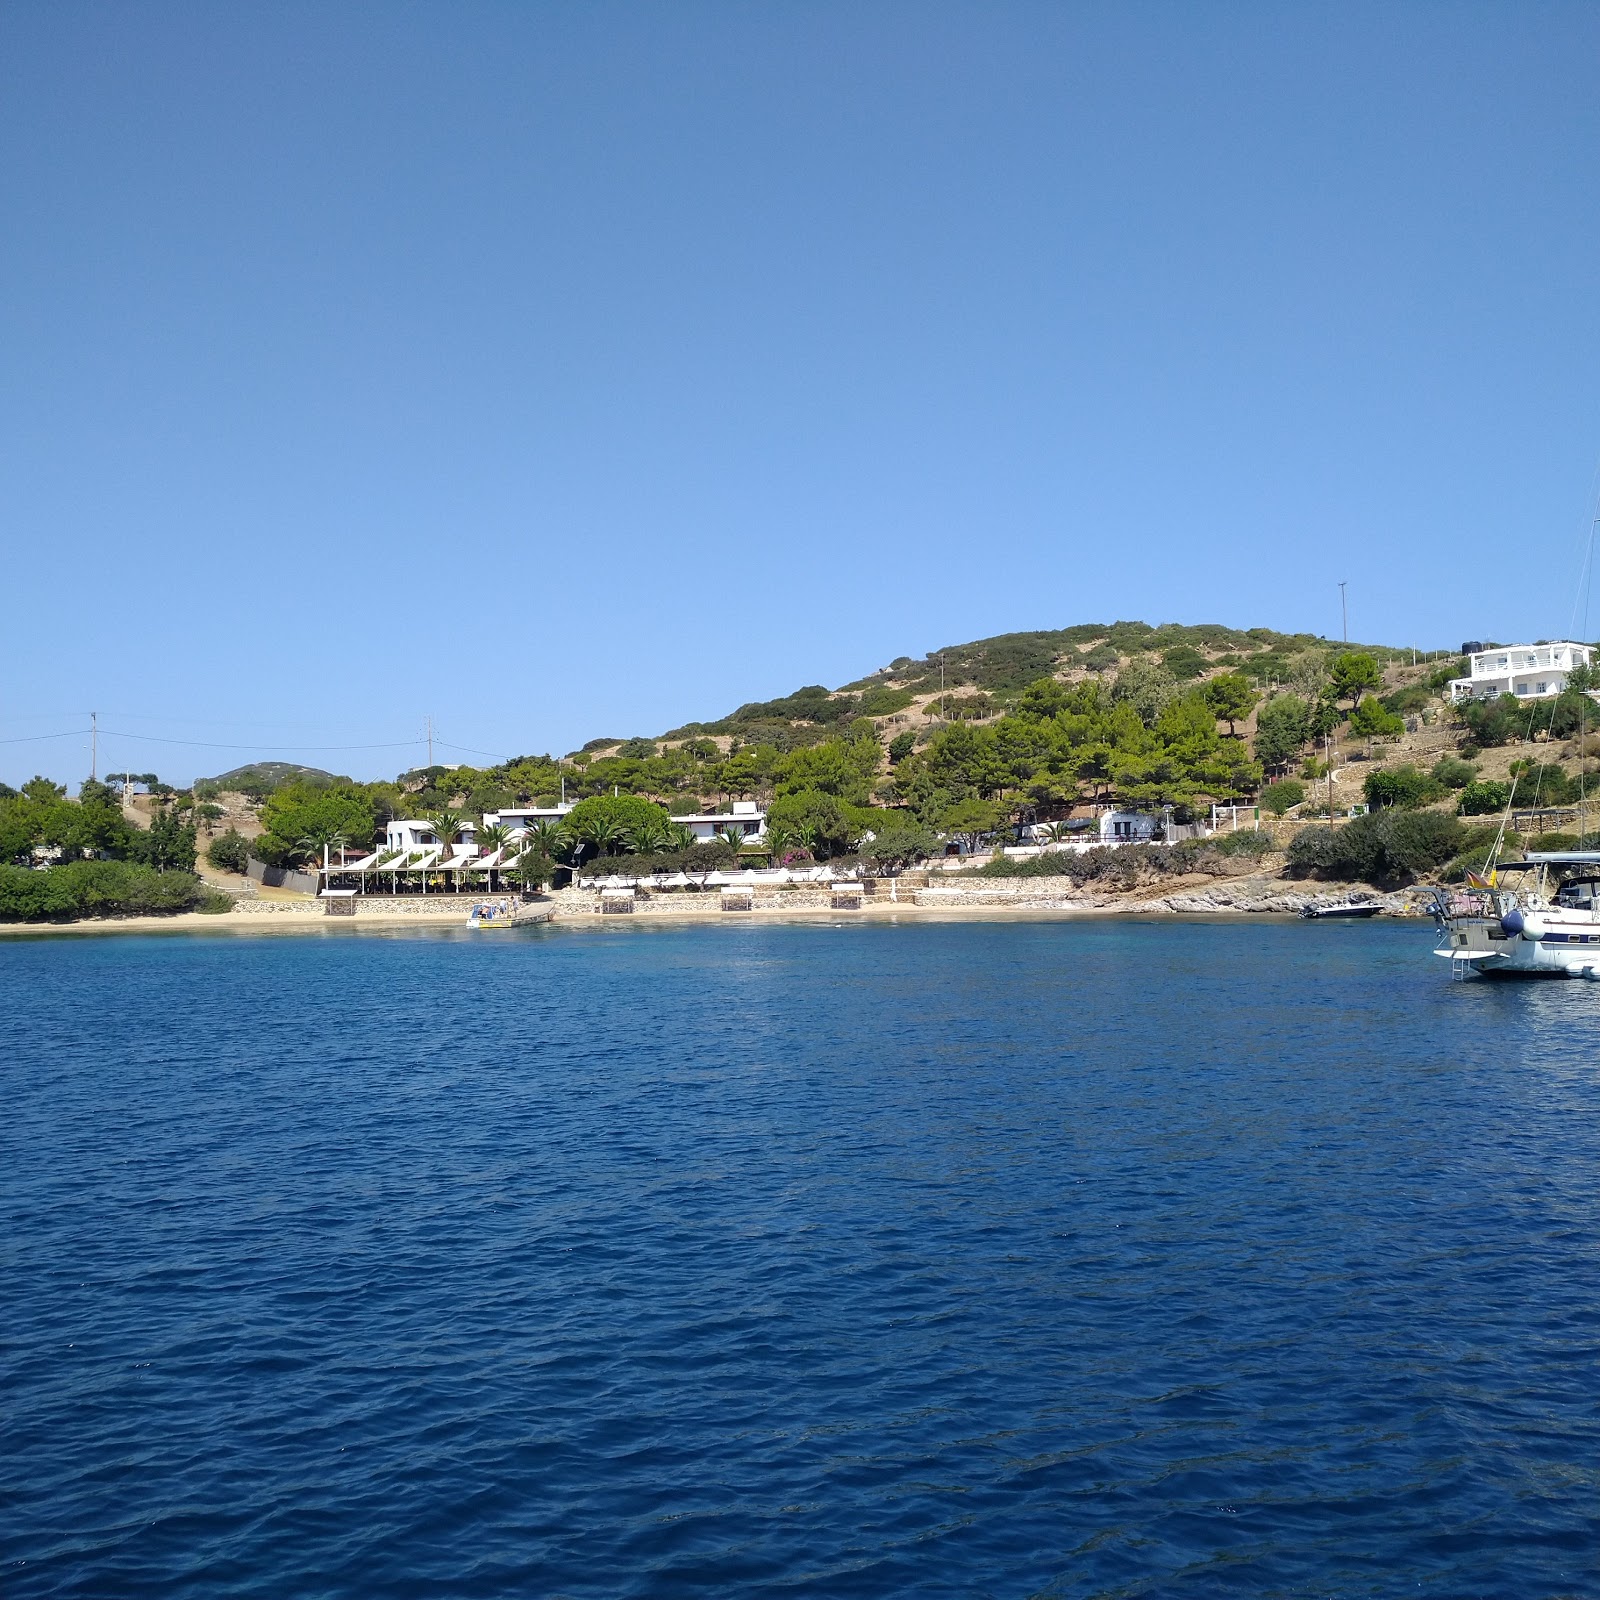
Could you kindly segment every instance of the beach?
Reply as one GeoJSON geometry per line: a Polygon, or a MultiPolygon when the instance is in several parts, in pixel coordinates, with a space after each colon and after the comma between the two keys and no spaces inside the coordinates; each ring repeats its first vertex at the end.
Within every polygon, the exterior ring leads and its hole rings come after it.
{"type": "MultiPolygon", "coordinates": [[[[576,926],[609,926],[621,923],[688,923],[801,920],[999,921],[1119,916],[1294,916],[1307,906],[1335,904],[1353,897],[1380,901],[1387,916],[1415,916],[1407,896],[1360,885],[1330,887],[1264,875],[1221,881],[1198,875],[1119,893],[1096,892],[1045,879],[975,881],[969,884],[914,887],[891,896],[890,880],[882,880],[853,907],[837,906],[828,892],[767,890],[755,894],[748,909],[728,909],[716,892],[639,895],[626,912],[603,911],[603,897],[593,889],[559,890],[537,903],[553,922],[576,926]]],[[[464,927],[476,899],[463,898],[436,909],[417,900],[395,903],[375,897],[359,902],[354,915],[327,915],[324,905],[308,897],[244,901],[229,912],[86,919],[68,922],[0,924],[0,935],[190,932],[280,935],[375,929],[464,927]]]]}

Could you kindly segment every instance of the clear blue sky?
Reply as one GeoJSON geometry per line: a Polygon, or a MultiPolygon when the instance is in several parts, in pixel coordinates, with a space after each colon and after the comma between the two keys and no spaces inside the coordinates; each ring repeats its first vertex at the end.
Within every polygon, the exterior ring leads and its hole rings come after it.
{"type": "MultiPolygon", "coordinates": [[[[1351,636],[1427,646],[1566,631],[1599,457],[1600,10],[1591,5],[978,4],[340,5],[10,5],[0,25],[0,511],[8,557],[0,665],[0,738],[73,729],[92,706],[111,729],[248,749],[107,741],[101,761],[182,781],[262,753],[378,776],[414,763],[424,714],[436,717],[445,759],[571,748],[589,736],[651,733],[816,681],[837,685],[900,655],[998,632],[1121,617],[1339,631],[1337,580],[1350,581],[1351,636]]],[[[0,744],[0,778],[84,775],[84,740],[0,744]]]]}

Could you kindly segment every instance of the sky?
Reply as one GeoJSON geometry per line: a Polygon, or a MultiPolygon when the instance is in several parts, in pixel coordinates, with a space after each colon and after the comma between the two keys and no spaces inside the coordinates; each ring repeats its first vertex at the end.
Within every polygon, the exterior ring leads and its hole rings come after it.
{"type": "Polygon", "coordinates": [[[99,766],[184,782],[264,757],[376,778],[423,762],[430,716],[437,760],[474,762],[666,729],[973,637],[1100,620],[1209,621],[1338,635],[1345,580],[1351,638],[1431,648],[1568,633],[1599,480],[1600,10],[1591,5],[837,3],[68,5],[19,0],[0,19],[0,542],[0,780],[86,775],[88,711],[100,714],[99,766]]]}

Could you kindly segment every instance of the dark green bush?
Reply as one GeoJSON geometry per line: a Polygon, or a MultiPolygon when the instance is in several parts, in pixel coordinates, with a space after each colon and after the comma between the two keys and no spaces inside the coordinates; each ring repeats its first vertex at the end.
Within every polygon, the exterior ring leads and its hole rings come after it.
{"type": "Polygon", "coordinates": [[[1431,776],[1448,790],[1461,790],[1476,778],[1479,769],[1468,761],[1446,755],[1440,757],[1431,770],[1431,776]]]}
{"type": "Polygon", "coordinates": [[[209,893],[193,874],[116,861],[77,861],[37,871],[24,868],[0,867],[0,921],[40,921],[130,915],[172,914],[197,908],[209,893]]]}
{"type": "Polygon", "coordinates": [[[682,872],[692,875],[714,871],[734,870],[739,863],[736,851],[724,840],[701,841],[684,851],[602,856],[582,865],[581,876],[600,877],[611,875],[642,877],[656,873],[671,874],[682,872]]]}
{"type": "Polygon", "coordinates": [[[911,691],[880,684],[867,689],[861,696],[858,710],[861,715],[872,717],[885,716],[904,710],[912,704],[914,697],[911,691]]]}
{"type": "Polygon", "coordinates": [[[1290,875],[1379,883],[1407,882],[1450,860],[1461,848],[1465,833],[1456,818],[1433,812],[1387,809],[1357,819],[1341,827],[1312,826],[1295,835],[1287,851],[1290,875]]]}
{"type": "Polygon", "coordinates": [[[1281,817],[1290,809],[1304,802],[1306,795],[1305,785],[1297,780],[1287,779],[1267,785],[1260,793],[1261,807],[1273,815],[1281,817]]]}
{"type": "Polygon", "coordinates": [[[1402,715],[1421,711],[1431,704],[1436,697],[1435,691],[1423,682],[1401,688],[1381,697],[1380,704],[1389,712],[1402,715]]]}
{"type": "Polygon", "coordinates": [[[1509,802],[1510,792],[1506,784],[1492,780],[1478,780],[1470,783],[1462,790],[1458,802],[1459,815],[1466,816],[1494,814],[1504,810],[1509,802]]]}
{"type": "Polygon", "coordinates": [[[1468,703],[1460,708],[1460,715],[1474,745],[1479,748],[1501,746],[1513,740],[1530,737],[1534,725],[1529,708],[1512,696],[1505,695],[1494,700],[1468,703]]]}
{"type": "Polygon", "coordinates": [[[1369,807],[1375,810],[1388,807],[1414,809],[1442,796],[1444,788],[1436,779],[1412,766],[1379,769],[1367,775],[1362,788],[1369,807]]]}
{"type": "Polygon", "coordinates": [[[1221,874],[1228,870],[1224,863],[1230,854],[1255,854],[1259,840],[1262,853],[1271,848],[1267,835],[1251,831],[1226,837],[1252,841],[1233,850],[1222,849],[1220,839],[1186,840],[1173,845],[1133,845],[1093,848],[1083,852],[1060,850],[1025,858],[1002,856],[970,871],[972,876],[1003,878],[1065,877],[1078,882],[1095,882],[1109,888],[1130,888],[1153,878],[1211,871],[1221,874]]]}
{"type": "Polygon", "coordinates": [[[206,854],[208,863],[216,869],[240,874],[244,874],[249,855],[249,844],[236,829],[231,828],[210,842],[206,854]]]}

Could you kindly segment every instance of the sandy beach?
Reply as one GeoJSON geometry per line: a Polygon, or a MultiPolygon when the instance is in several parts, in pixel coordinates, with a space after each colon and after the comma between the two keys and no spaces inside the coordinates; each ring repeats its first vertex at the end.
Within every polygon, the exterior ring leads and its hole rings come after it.
{"type": "MultiPolygon", "coordinates": [[[[1228,881],[1177,881],[1113,896],[1041,891],[1036,883],[1002,896],[993,886],[964,893],[937,891],[937,899],[864,895],[857,910],[803,901],[759,904],[748,910],[724,910],[717,895],[656,897],[625,914],[600,914],[597,897],[584,892],[560,891],[549,900],[550,921],[568,927],[607,928],[661,924],[863,920],[921,922],[1076,919],[1113,916],[1295,917],[1302,905],[1338,903],[1354,897],[1381,900],[1388,916],[1408,915],[1406,897],[1359,886],[1319,887],[1300,882],[1261,877],[1228,881]]],[[[390,911],[365,903],[355,917],[327,916],[314,903],[282,899],[224,913],[89,919],[72,922],[0,924],[0,936],[113,935],[171,932],[239,935],[330,934],[415,928],[465,928],[470,905],[390,911]]]]}

